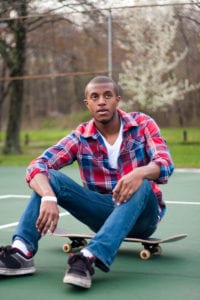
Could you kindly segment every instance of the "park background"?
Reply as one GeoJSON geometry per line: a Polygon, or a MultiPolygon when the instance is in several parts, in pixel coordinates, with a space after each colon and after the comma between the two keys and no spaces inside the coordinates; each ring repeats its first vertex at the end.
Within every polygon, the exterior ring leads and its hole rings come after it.
{"type": "Polygon", "coordinates": [[[29,160],[66,134],[79,123],[88,120],[90,117],[82,102],[84,95],[84,86],[94,75],[103,74],[111,76],[120,84],[123,102],[121,107],[128,111],[139,110],[151,115],[158,123],[171,149],[177,167],[200,167],[199,151],[200,139],[200,27],[200,1],[177,1],[173,0],[165,1],[91,1],[86,0],[78,1],[41,1],[29,0],[11,1],[1,1],[0,9],[0,165],[13,164],[27,164],[29,160]]]}

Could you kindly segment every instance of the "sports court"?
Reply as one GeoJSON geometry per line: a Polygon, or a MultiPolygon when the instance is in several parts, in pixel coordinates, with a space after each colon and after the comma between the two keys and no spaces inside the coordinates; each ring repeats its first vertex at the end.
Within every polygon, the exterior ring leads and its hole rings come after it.
{"type": "MultiPolygon", "coordinates": [[[[68,254],[63,253],[61,248],[66,239],[47,236],[41,240],[39,252],[35,258],[36,271],[35,275],[11,278],[0,277],[0,297],[5,300],[24,299],[58,300],[67,299],[71,300],[78,299],[108,299],[112,300],[125,299],[132,299],[136,300],[153,299],[199,300],[200,294],[200,201],[200,170],[176,170],[170,180],[168,185],[162,187],[168,207],[166,216],[161,223],[156,234],[157,237],[164,237],[180,233],[187,233],[189,237],[176,243],[162,245],[163,255],[159,257],[155,256],[144,262],[139,257],[139,251],[142,247],[138,244],[126,243],[122,244],[117,257],[109,273],[103,273],[97,269],[93,281],[93,287],[89,290],[84,290],[71,287],[62,283],[62,279],[66,268],[68,254]]],[[[0,167],[0,245],[10,244],[10,239],[17,222],[27,202],[30,192],[24,181],[25,167],[0,167]]],[[[82,233],[89,231],[75,220],[68,214],[61,211],[59,226],[82,233]]],[[[63,171],[79,182],[78,169],[69,166],[63,171]]]]}

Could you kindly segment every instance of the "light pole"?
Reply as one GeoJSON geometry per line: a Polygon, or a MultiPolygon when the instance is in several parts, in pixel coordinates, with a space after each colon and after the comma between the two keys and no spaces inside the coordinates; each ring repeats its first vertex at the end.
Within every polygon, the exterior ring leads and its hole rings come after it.
{"type": "Polygon", "coordinates": [[[110,8],[108,16],[108,76],[112,78],[112,12],[110,8]]]}

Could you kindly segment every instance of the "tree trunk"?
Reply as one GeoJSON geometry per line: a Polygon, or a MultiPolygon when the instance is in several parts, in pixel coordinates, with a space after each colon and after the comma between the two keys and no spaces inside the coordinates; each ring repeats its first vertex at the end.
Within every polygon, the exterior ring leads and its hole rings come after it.
{"type": "MultiPolygon", "coordinates": [[[[20,140],[20,133],[22,114],[24,85],[23,80],[13,80],[9,88],[10,104],[6,135],[5,143],[3,151],[6,154],[17,154],[21,153],[20,140]]],[[[26,20],[22,18],[22,19],[13,20],[9,27],[11,28],[15,39],[15,47],[13,47],[10,53],[9,70],[10,68],[10,77],[20,76],[24,75],[26,51],[26,20]]],[[[18,7],[17,14],[18,12],[18,16],[27,16],[26,7],[26,2],[27,1],[23,0],[18,7]]]]}
{"type": "Polygon", "coordinates": [[[19,80],[21,81],[13,81],[11,86],[10,103],[8,122],[7,126],[6,135],[5,145],[3,150],[4,154],[17,154],[21,153],[20,140],[20,135],[21,119],[22,115],[23,95],[23,81],[19,80]]]}
{"type": "MultiPolygon", "coordinates": [[[[1,81],[0,84],[0,134],[2,130],[3,114],[3,106],[7,93],[7,89],[6,85],[4,81],[1,81]]],[[[4,77],[6,73],[6,66],[4,62],[2,66],[1,77],[4,77]]],[[[0,136],[0,142],[1,140],[1,134],[0,136]]]]}

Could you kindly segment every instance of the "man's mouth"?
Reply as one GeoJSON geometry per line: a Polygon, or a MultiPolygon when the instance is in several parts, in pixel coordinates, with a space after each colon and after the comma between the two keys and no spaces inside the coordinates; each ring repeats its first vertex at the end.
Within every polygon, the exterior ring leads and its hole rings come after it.
{"type": "Polygon", "coordinates": [[[102,115],[108,112],[108,110],[106,109],[101,109],[97,110],[97,113],[101,115],[102,115]]]}

